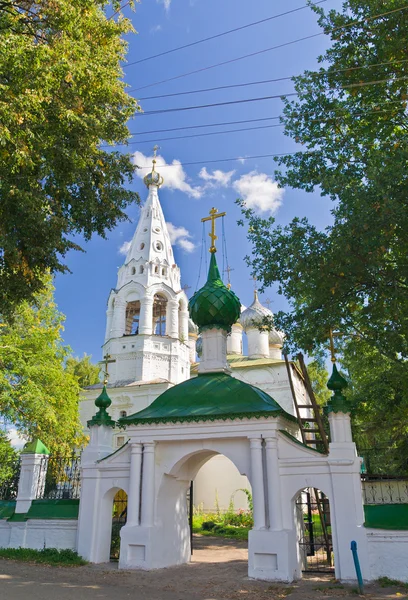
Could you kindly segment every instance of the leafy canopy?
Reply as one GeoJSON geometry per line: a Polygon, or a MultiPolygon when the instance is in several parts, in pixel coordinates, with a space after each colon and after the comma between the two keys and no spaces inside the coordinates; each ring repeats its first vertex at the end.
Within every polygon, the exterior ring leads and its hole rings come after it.
{"type": "Polygon", "coordinates": [[[62,272],[68,269],[61,260],[70,249],[80,249],[73,239],[78,233],[88,241],[94,233],[104,236],[118,221],[125,218],[124,210],[129,203],[138,199],[137,194],[123,187],[133,179],[134,168],[129,155],[106,151],[100,143],[112,144],[125,142],[129,135],[126,123],[138,108],[136,101],[125,92],[120,63],[125,57],[126,45],[122,36],[133,31],[130,22],[119,13],[112,18],[106,18],[105,11],[119,10],[119,2],[110,7],[106,1],[90,0],[1,0],[0,5],[0,299],[2,313],[11,312],[22,299],[29,299],[41,288],[45,271],[62,272]]]}
{"type": "Polygon", "coordinates": [[[4,321],[0,323],[0,415],[8,422],[14,424],[18,431],[31,438],[38,437],[52,451],[62,452],[81,442],[81,427],[78,414],[79,391],[78,378],[65,370],[65,362],[70,354],[70,349],[63,345],[61,337],[64,317],[57,309],[53,297],[54,290],[50,276],[47,276],[43,290],[35,295],[35,306],[25,301],[17,308],[12,325],[4,321]]]}
{"type": "Polygon", "coordinates": [[[99,376],[101,369],[99,366],[92,363],[90,355],[84,354],[83,358],[73,357],[69,357],[66,361],[66,366],[65,368],[66,372],[76,377],[78,383],[81,388],[95,384],[99,382],[99,376]]]}

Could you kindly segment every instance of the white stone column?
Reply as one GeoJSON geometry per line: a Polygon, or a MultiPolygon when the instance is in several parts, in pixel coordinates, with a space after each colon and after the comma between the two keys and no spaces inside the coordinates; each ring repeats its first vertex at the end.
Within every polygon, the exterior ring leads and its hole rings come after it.
{"type": "Polygon", "coordinates": [[[153,298],[149,296],[145,296],[145,297],[141,299],[140,304],[141,306],[140,311],[139,330],[139,334],[144,335],[152,335],[153,327],[153,298]]]}
{"type": "Polygon", "coordinates": [[[265,500],[262,455],[262,438],[250,438],[251,470],[251,478],[250,482],[252,487],[254,519],[254,529],[256,530],[265,529],[266,525],[265,512],[265,500]]]}
{"type": "Polygon", "coordinates": [[[130,471],[130,475],[128,499],[127,521],[127,525],[132,526],[139,525],[140,509],[141,474],[142,456],[142,447],[141,443],[132,443],[131,446],[130,471]]]}
{"type": "Polygon", "coordinates": [[[105,339],[105,343],[111,337],[112,323],[113,316],[114,312],[113,309],[109,308],[106,312],[106,326],[105,339]]]}
{"type": "Polygon", "coordinates": [[[15,512],[18,513],[27,513],[33,500],[37,499],[43,492],[47,470],[49,456],[45,454],[31,454],[22,452],[21,456],[20,469],[20,474],[15,512]]]}
{"type": "Polygon", "coordinates": [[[145,442],[143,445],[143,465],[142,488],[141,519],[141,525],[145,527],[152,527],[154,523],[155,484],[155,442],[145,442]]]}
{"type": "Polygon", "coordinates": [[[232,326],[231,331],[227,338],[227,353],[229,354],[242,355],[242,336],[243,330],[242,326],[238,323],[237,323],[232,326]]]}
{"type": "Polygon", "coordinates": [[[265,330],[266,331],[261,331],[257,328],[247,328],[246,331],[248,342],[248,358],[265,358],[269,357],[269,332],[265,330]]]}
{"type": "Polygon", "coordinates": [[[267,478],[268,500],[269,524],[270,529],[275,530],[282,530],[282,518],[281,493],[279,471],[277,437],[265,439],[266,449],[266,466],[267,478]]]}
{"type": "Polygon", "coordinates": [[[207,329],[201,333],[203,350],[200,362],[198,368],[199,373],[214,372],[230,372],[226,357],[227,355],[227,332],[220,329],[214,328],[212,329],[207,329]]]}
{"type": "Polygon", "coordinates": [[[349,413],[337,412],[329,412],[328,417],[330,429],[330,434],[332,443],[349,443],[353,442],[352,435],[350,415],[349,413]]]}
{"type": "Polygon", "coordinates": [[[179,334],[180,340],[182,340],[186,345],[188,342],[189,335],[188,326],[188,321],[189,315],[188,311],[184,310],[180,310],[179,313],[179,334]]]}
{"type": "Polygon", "coordinates": [[[189,360],[191,364],[195,363],[197,359],[196,358],[196,344],[198,336],[196,334],[190,333],[188,336],[189,357],[189,360]]]}
{"type": "Polygon", "coordinates": [[[111,332],[109,337],[121,337],[125,332],[125,323],[126,307],[126,303],[124,299],[119,296],[115,296],[115,302],[113,311],[111,332]]]}
{"type": "Polygon", "coordinates": [[[172,338],[179,338],[179,325],[178,321],[179,317],[179,309],[177,300],[168,300],[167,304],[166,319],[166,335],[172,338]]]}

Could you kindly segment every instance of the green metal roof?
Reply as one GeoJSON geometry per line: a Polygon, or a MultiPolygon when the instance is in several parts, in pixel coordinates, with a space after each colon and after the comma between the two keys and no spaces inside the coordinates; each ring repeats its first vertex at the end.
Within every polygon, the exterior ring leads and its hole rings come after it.
{"type": "Polygon", "coordinates": [[[230,331],[232,325],[238,321],[240,314],[240,309],[241,305],[237,296],[229,289],[222,282],[214,253],[212,253],[211,258],[207,281],[204,286],[193,295],[189,302],[189,311],[191,319],[199,328],[200,332],[204,330],[215,326],[225,330],[230,331]]]}
{"type": "Polygon", "coordinates": [[[292,421],[297,421],[294,417],[283,410],[275,400],[262,390],[223,373],[211,373],[207,374],[199,374],[197,378],[190,379],[167,390],[162,394],[148,407],[135,414],[119,419],[120,426],[158,423],[199,421],[230,420],[248,418],[274,417],[281,416],[292,421]]]}
{"type": "Polygon", "coordinates": [[[30,442],[25,444],[22,454],[39,454],[48,455],[51,453],[50,452],[40,439],[36,438],[30,442]]]}

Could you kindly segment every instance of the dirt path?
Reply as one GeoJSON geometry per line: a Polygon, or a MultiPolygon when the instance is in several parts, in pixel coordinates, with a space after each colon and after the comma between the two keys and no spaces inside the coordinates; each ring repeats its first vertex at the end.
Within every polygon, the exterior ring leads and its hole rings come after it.
{"type": "MultiPolygon", "coordinates": [[[[247,551],[245,542],[206,537],[196,537],[193,561],[187,565],[148,572],[138,571],[118,571],[115,564],[68,568],[43,566],[11,561],[0,560],[0,600],[88,600],[108,599],[113,600],[216,600],[273,600],[287,597],[291,600],[321,600],[340,596],[356,597],[355,587],[336,584],[330,576],[309,575],[296,584],[274,584],[247,579],[247,551]]],[[[408,597],[407,591],[393,587],[384,589],[377,586],[367,586],[365,596],[371,600],[387,599],[401,600],[408,597]]]]}

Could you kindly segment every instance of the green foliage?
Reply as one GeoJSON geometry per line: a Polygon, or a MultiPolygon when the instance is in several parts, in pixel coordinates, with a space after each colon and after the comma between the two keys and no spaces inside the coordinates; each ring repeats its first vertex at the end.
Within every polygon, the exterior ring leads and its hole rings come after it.
{"type": "Polygon", "coordinates": [[[327,387],[327,382],[329,378],[329,374],[322,360],[316,359],[307,364],[307,369],[309,377],[311,381],[312,388],[317,402],[320,406],[324,406],[327,402],[331,395],[331,393],[327,387]]]}
{"type": "Polygon", "coordinates": [[[76,378],[81,388],[95,384],[99,382],[99,374],[101,369],[98,365],[91,363],[91,356],[84,354],[83,358],[73,357],[69,357],[66,362],[65,370],[76,378]]]}
{"type": "Polygon", "coordinates": [[[234,493],[231,497],[228,509],[223,513],[220,508],[217,500],[217,509],[215,513],[204,513],[200,507],[194,508],[193,517],[193,532],[205,535],[215,535],[225,537],[243,539],[248,539],[248,532],[253,526],[253,514],[252,493],[247,489],[241,489],[236,491],[242,491],[246,494],[250,508],[248,511],[240,510],[236,511],[234,507],[234,493]]]}
{"type": "Polygon", "coordinates": [[[408,589],[408,584],[398,580],[387,578],[389,577],[382,577],[378,579],[377,578],[377,582],[382,588],[389,587],[401,587],[407,589],[408,589]]]}
{"type": "Polygon", "coordinates": [[[406,59],[406,41],[408,34],[408,14],[406,10],[391,12],[406,6],[403,0],[346,0],[341,12],[313,7],[322,28],[331,38],[331,46],[319,61],[326,66],[293,79],[298,97],[294,102],[286,99],[282,118],[285,134],[303,146],[302,151],[276,159],[283,169],[275,174],[279,185],[310,191],[317,189],[332,202],[333,223],[322,232],[304,218],[296,218],[286,226],[275,226],[273,218],[261,219],[241,204],[249,228],[248,237],[253,247],[253,259],[247,259],[254,273],[264,287],[277,283],[279,293],[287,297],[291,309],[275,314],[275,326],[286,333],[286,349],[292,351],[300,349],[314,355],[327,347],[330,328],[340,331],[343,337],[335,340],[344,356],[342,364],[349,371],[352,385],[346,395],[354,404],[354,429],[363,428],[367,439],[358,441],[373,447],[389,443],[394,455],[382,459],[381,471],[396,467],[408,473],[408,432],[406,424],[408,405],[408,275],[408,205],[408,143],[406,113],[408,94],[408,63],[406,59]],[[381,17],[376,16],[386,12],[392,13],[381,17]]]}
{"type": "Polygon", "coordinates": [[[134,168],[130,155],[105,151],[100,143],[112,144],[126,142],[129,135],[126,123],[138,108],[136,101],[126,93],[121,65],[127,49],[122,36],[133,31],[132,25],[121,13],[117,2],[112,5],[103,0],[5,0],[0,7],[0,292],[1,313],[11,312],[22,299],[30,299],[43,285],[42,275],[46,272],[64,272],[67,268],[60,259],[71,249],[80,249],[73,239],[78,233],[88,241],[95,232],[103,236],[125,217],[124,209],[139,196],[124,186],[134,178],[134,168]],[[119,11],[114,18],[106,18],[105,11],[112,14],[113,10],[119,11]]]}
{"type": "Polygon", "coordinates": [[[15,472],[15,469],[18,462],[18,454],[11,445],[6,432],[0,430],[0,486],[12,478],[15,472]]]}
{"type": "Polygon", "coordinates": [[[88,563],[74,551],[67,549],[45,548],[41,550],[37,550],[25,548],[6,549],[0,549],[0,558],[5,559],[16,560],[24,562],[32,562],[50,565],[67,566],[80,566],[85,565],[88,563]]]}
{"type": "Polygon", "coordinates": [[[65,361],[70,354],[70,349],[62,344],[61,334],[64,318],[54,303],[51,276],[44,280],[45,289],[35,295],[36,306],[24,301],[18,308],[12,323],[4,321],[0,323],[0,413],[8,422],[13,423],[20,432],[30,437],[38,437],[50,450],[62,453],[71,449],[73,445],[80,443],[79,433],[81,429],[78,414],[79,386],[76,378],[64,370],[65,361]]]}

